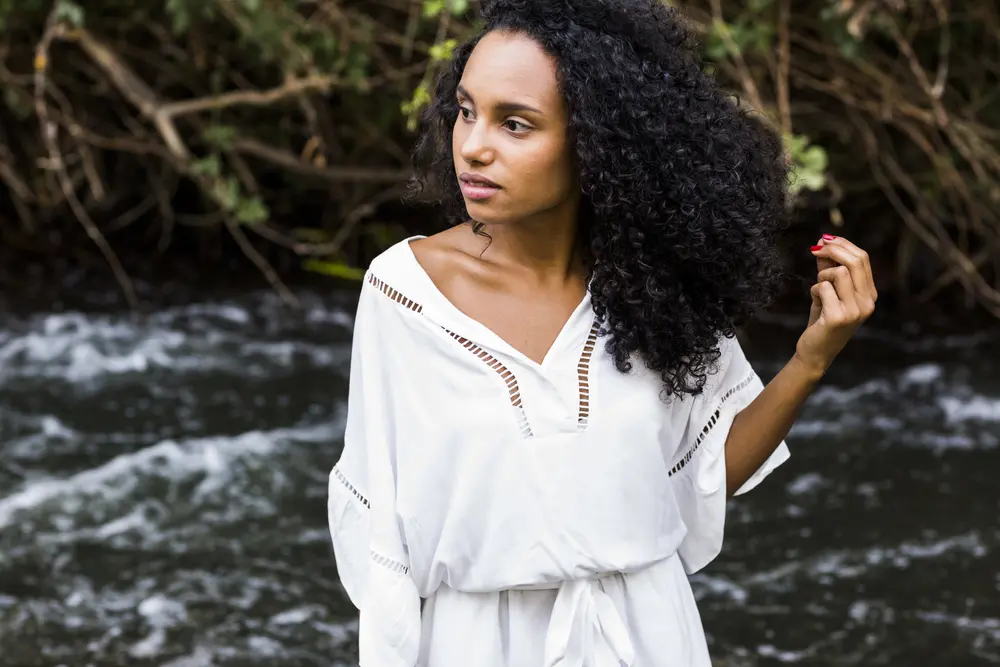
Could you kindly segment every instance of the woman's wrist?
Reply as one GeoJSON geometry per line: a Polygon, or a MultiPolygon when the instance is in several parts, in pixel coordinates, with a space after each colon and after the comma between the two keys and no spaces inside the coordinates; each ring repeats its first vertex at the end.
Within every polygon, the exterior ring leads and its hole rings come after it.
{"type": "Polygon", "coordinates": [[[785,367],[803,382],[809,385],[815,385],[822,379],[830,365],[814,359],[806,358],[797,351],[785,367]]]}

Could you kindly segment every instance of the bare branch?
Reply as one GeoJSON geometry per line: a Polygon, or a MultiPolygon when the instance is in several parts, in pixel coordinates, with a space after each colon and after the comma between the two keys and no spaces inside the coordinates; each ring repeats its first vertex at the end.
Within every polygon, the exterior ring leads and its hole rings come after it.
{"type": "Polygon", "coordinates": [[[214,96],[167,103],[158,108],[158,113],[169,118],[187,114],[220,109],[237,105],[266,106],[290,97],[296,96],[304,92],[320,91],[324,92],[335,86],[341,85],[342,81],[337,77],[322,75],[316,75],[298,79],[293,79],[278,87],[265,91],[235,91],[214,96]]]}
{"type": "Polygon", "coordinates": [[[765,113],[766,108],[757,86],[739,47],[733,38],[725,21],[721,4],[721,0],[711,0],[712,14],[720,36],[731,54],[739,75],[740,82],[750,99],[751,104],[758,113],[765,113]]]}
{"type": "Polygon", "coordinates": [[[254,247],[243,231],[239,223],[230,215],[224,214],[225,225],[243,252],[258,268],[286,304],[297,308],[301,303],[288,288],[263,256],[254,247]]]}
{"type": "Polygon", "coordinates": [[[66,171],[62,156],[57,144],[58,126],[50,118],[46,98],[47,73],[49,62],[49,51],[52,41],[61,36],[64,31],[64,26],[56,20],[56,10],[53,9],[48,20],[46,29],[35,51],[35,109],[40,125],[42,137],[47,148],[50,160],[64,195],[72,210],[93,243],[98,247],[116,278],[130,307],[134,309],[138,307],[138,299],[132,282],[117,256],[78,198],[71,180],[66,171]]]}
{"type": "Polygon", "coordinates": [[[789,29],[791,0],[780,0],[778,22],[779,45],[778,54],[778,69],[776,82],[777,98],[781,130],[785,136],[792,134],[792,122],[789,93],[790,51],[790,34],[789,29]]]}
{"type": "Polygon", "coordinates": [[[405,170],[381,169],[357,167],[319,167],[300,159],[291,152],[272,147],[253,139],[239,139],[232,145],[232,150],[259,158],[303,175],[319,178],[333,182],[380,183],[393,183],[408,179],[412,172],[405,170]]]}

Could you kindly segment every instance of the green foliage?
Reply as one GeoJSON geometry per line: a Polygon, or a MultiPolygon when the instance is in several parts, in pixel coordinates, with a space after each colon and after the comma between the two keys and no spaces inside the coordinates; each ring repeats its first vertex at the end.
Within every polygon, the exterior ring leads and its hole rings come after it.
{"type": "Polygon", "coordinates": [[[421,111],[431,100],[430,90],[427,84],[421,82],[414,91],[411,99],[403,103],[401,109],[407,120],[407,127],[411,132],[417,129],[419,119],[419,115],[421,111]]]}
{"type": "Polygon", "coordinates": [[[234,211],[239,203],[240,199],[240,186],[238,180],[232,176],[216,178],[212,180],[211,190],[215,200],[225,211],[230,212],[234,211]]]}
{"type": "Polygon", "coordinates": [[[423,0],[422,13],[425,18],[433,18],[437,17],[447,9],[453,16],[460,16],[466,13],[469,8],[469,4],[468,0],[423,0]]]}
{"type": "MultiPolygon", "coordinates": [[[[214,153],[196,160],[192,163],[189,172],[209,193],[216,204],[225,211],[230,213],[242,224],[253,225],[265,222],[270,218],[270,210],[260,196],[245,196],[238,181],[234,176],[224,175],[224,165],[220,156],[214,153]]],[[[214,131],[226,142],[236,135],[231,134],[231,128],[224,126],[213,126],[214,131]]]]}
{"type": "Polygon", "coordinates": [[[75,27],[81,27],[84,23],[85,14],[81,6],[70,0],[57,0],[55,7],[57,20],[64,21],[75,27]]]}
{"type": "Polygon", "coordinates": [[[217,154],[213,154],[194,161],[191,166],[191,174],[198,176],[218,177],[222,172],[221,160],[217,154]]]}
{"type": "Polygon", "coordinates": [[[826,186],[827,180],[826,174],[829,162],[827,152],[823,147],[810,143],[807,137],[799,135],[784,136],[785,148],[792,166],[789,188],[793,196],[805,189],[815,191],[821,190],[826,186]]]}
{"type": "Polygon", "coordinates": [[[458,44],[457,40],[453,39],[448,39],[443,42],[431,46],[429,50],[429,54],[434,62],[440,62],[449,60],[453,57],[454,51],[458,44]]]}
{"type": "Polygon", "coordinates": [[[863,42],[852,35],[849,30],[848,25],[849,16],[838,11],[836,6],[831,4],[822,10],[819,15],[823,31],[837,46],[841,54],[849,60],[855,60],[863,56],[863,42]]]}
{"type": "MultiPolygon", "coordinates": [[[[82,191],[91,184],[84,168],[102,163],[109,149],[128,166],[104,174],[106,189],[148,194],[172,168],[201,192],[200,210],[191,211],[190,188],[173,205],[195,215],[177,216],[200,226],[217,218],[196,215],[219,212],[243,225],[259,225],[262,238],[323,245],[344,237],[340,222],[363,210],[364,220],[346,236],[345,247],[381,248],[405,232],[381,216],[394,173],[405,179],[406,152],[439,72],[452,60],[457,45],[482,26],[468,0],[421,0],[418,20],[411,21],[411,1],[342,2],[279,0],[0,0],[0,48],[4,77],[0,106],[5,132],[0,141],[17,179],[10,192],[27,216],[7,218],[29,230],[32,219],[75,223],[42,167],[50,157],[35,112],[32,56],[50,16],[87,32],[106,49],[113,66],[93,59],[69,30],[57,36],[43,71],[67,169],[82,191]],[[148,117],[149,105],[237,93],[251,94],[178,112],[167,131],[148,117]],[[325,82],[308,90],[281,90],[287,83],[308,79],[325,82]],[[124,94],[121,81],[137,86],[124,94]],[[196,155],[188,164],[176,155],[196,155]],[[170,154],[157,169],[149,165],[170,154]]],[[[708,67],[724,86],[753,101],[775,126],[781,108],[792,195],[824,191],[835,179],[850,186],[830,195],[831,207],[852,208],[851,197],[867,197],[860,209],[876,209],[882,192],[907,191],[907,204],[922,225],[931,211],[941,226],[928,233],[941,242],[943,270],[969,275],[959,259],[999,234],[996,211],[1000,201],[1000,144],[989,130],[1000,125],[1000,94],[982,59],[1000,44],[994,15],[973,2],[941,24],[934,9],[945,5],[918,0],[883,2],[740,0],[661,0],[687,11],[704,47],[708,67]],[[926,82],[936,83],[943,44],[949,45],[941,96],[928,95],[926,82]],[[789,19],[788,78],[778,48],[782,17],[789,19]],[[858,165],[856,152],[867,141],[865,165],[858,165]],[[910,50],[900,50],[897,39],[908,40],[910,50]],[[869,171],[881,165],[879,181],[869,171]]],[[[344,280],[361,277],[348,256],[309,261],[309,269],[344,280]]],[[[998,270],[980,268],[983,285],[1000,284],[998,270]]],[[[883,203],[882,218],[898,219],[898,203],[883,203]]]]}
{"type": "MultiPolygon", "coordinates": [[[[409,99],[403,101],[400,108],[406,120],[406,126],[409,131],[415,131],[418,125],[420,112],[431,100],[430,92],[431,84],[437,66],[451,60],[458,45],[458,40],[454,38],[447,38],[442,41],[436,42],[429,47],[430,64],[422,79],[413,90],[409,99]]],[[[447,9],[454,16],[460,16],[465,14],[470,8],[468,0],[423,0],[422,11],[424,17],[429,19],[436,18],[447,9]]]]}
{"type": "Polygon", "coordinates": [[[30,95],[23,90],[12,87],[5,87],[2,92],[4,104],[14,115],[19,121],[27,121],[34,113],[34,105],[30,95]]]}
{"type": "Polygon", "coordinates": [[[763,53],[770,49],[774,39],[775,28],[773,24],[753,18],[739,20],[733,24],[728,24],[723,21],[713,21],[705,40],[705,54],[710,60],[717,61],[750,51],[763,53]],[[724,39],[727,33],[731,40],[724,39]]]}
{"type": "Polygon", "coordinates": [[[776,30],[775,12],[773,10],[774,0],[749,0],[731,23],[716,19],[711,22],[706,33],[704,43],[705,55],[709,60],[718,62],[735,55],[753,53],[762,54],[768,52],[773,46],[776,30]]]}
{"type": "Polygon", "coordinates": [[[215,16],[215,3],[202,0],[166,0],[164,7],[171,21],[171,26],[175,34],[180,35],[186,33],[195,21],[212,21],[215,16]]]}
{"type": "Polygon", "coordinates": [[[359,88],[364,88],[371,69],[370,49],[376,25],[374,21],[364,18],[359,19],[349,30],[349,43],[343,43],[326,22],[308,20],[302,15],[299,0],[240,0],[229,5],[224,16],[219,8],[221,0],[165,0],[164,8],[176,35],[186,34],[197,24],[209,25],[224,18],[239,32],[237,45],[246,61],[263,65],[279,67],[285,71],[302,73],[312,71],[343,75],[359,88]]]}
{"type": "Polygon", "coordinates": [[[216,148],[225,150],[232,146],[239,135],[239,129],[233,125],[219,124],[213,124],[207,128],[203,133],[204,139],[216,148]]]}
{"type": "Polygon", "coordinates": [[[270,216],[270,212],[267,206],[259,196],[255,196],[250,198],[242,198],[238,200],[235,209],[234,214],[237,220],[242,224],[253,225],[262,223],[267,221],[270,216]]]}
{"type": "Polygon", "coordinates": [[[314,259],[310,259],[303,262],[303,266],[306,270],[336,278],[355,281],[359,281],[363,279],[365,275],[365,270],[353,267],[342,261],[335,261],[314,259]]]}

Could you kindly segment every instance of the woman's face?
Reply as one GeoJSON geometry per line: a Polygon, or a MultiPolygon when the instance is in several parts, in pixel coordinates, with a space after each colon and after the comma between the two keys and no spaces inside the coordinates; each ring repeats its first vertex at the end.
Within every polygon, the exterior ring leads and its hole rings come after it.
{"type": "Polygon", "coordinates": [[[563,212],[572,215],[579,197],[567,130],[568,114],[565,102],[558,89],[556,63],[533,39],[520,35],[491,32],[480,41],[469,58],[458,88],[457,99],[461,109],[453,130],[453,156],[456,171],[470,217],[477,222],[492,224],[522,221],[563,212]]]}

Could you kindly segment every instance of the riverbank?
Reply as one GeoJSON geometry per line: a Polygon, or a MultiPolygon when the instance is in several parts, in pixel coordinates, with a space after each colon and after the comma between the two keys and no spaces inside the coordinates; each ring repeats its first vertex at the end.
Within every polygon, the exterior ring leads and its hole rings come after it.
{"type": "MultiPolygon", "coordinates": [[[[83,247],[73,252],[32,252],[0,245],[0,312],[119,311],[128,306],[110,270],[94,249],[83,247]]],[[[169,253],[157,254],[143,250],[127,252],[128,243],[119,243],[118,253],[139,297],[139,314],[207,298],[225,299],[272,288],[255,265],[235,248],[201,249],[194,247],[172,248],[169,253]]],[[[1000,321],[972,303],[959,287],[944,290],[927,303],[910,302],[891,278],[891,257],[874,257],[881,299],[871,325],[907,336],[935,336],[1000,329],[1000,321]]],[[[795,253],[795,249],[811,242],[807,233],[800,230],[784,239],[785,255],[788,259],[786,288],[762,321],[790,323],[804,320],[808,310],[808,291],[812,258],[805,253],[795,253]]],[[[316,293],[333,292],[349,294],[359,289],[358,281],[333,278],[304,269],[298,256],[271,248],[266,257],[293,294],[303,290],[316,293]]],[[[363,249],[354,248],[361,269],[380,248],[375,245],[363,249]]],[[[416,228],[399,231],[399,236],[429,232],[416,228]]]]}

